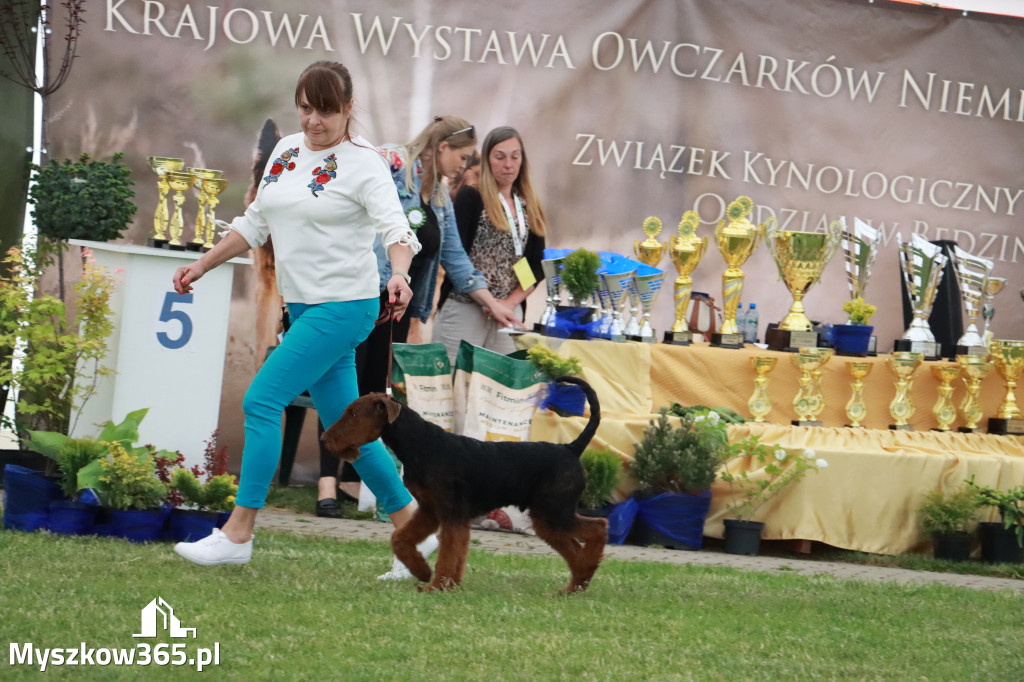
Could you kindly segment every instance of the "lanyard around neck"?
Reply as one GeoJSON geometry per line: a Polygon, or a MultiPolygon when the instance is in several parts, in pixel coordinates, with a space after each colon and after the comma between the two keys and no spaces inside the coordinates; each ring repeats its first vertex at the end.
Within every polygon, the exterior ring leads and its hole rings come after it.
{"type": "Polygon", "coordinates": [[[502,204],[509,224],[513,239],[515,252],[517,257],[522,257],[523,253],[523,243],[526,237],[526,231],[525,218],[520,198],[517,194],[512,194],[517,214],[518,223],[513,217],[509,206],[503,195],[499,193],[499,198],[502,204]]]}

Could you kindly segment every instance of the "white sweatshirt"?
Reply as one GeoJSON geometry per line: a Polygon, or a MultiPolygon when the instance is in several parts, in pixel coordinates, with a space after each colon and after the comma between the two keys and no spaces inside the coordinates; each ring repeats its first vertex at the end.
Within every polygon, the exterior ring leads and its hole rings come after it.
{"type": "Polygon", "coordinates": [[[228,227],[240,234],[252,248],[262,245],[270,234],[273,239],[278,290],[285,302],[310,304],[377,298],[380,290],[376,258],[373,251],[374,235],[380,233],[386,249],[396,243],[408,244],[418,253],[420,246],[410,228],[386,162],[377,150],[359,136],[322,151],[312,151],[305,146],[303,133],[297,133],[280,139],[266,169],[255,199],[243,215],[236,218],[228,227]]]}

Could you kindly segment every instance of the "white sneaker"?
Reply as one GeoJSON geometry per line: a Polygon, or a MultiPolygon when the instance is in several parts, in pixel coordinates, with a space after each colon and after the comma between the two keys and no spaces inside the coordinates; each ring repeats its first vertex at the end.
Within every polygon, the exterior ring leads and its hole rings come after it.
{"type": "MultiPolygon", "coordinates": [[[[388,572],[379,576],[377,580],[393,581],[409,579],[414,577],[407,567],[396,557],[393,562],[393,568],[388,572]]],[[[431,535],[417,546],[417,550],[426,558],[430,556],[439,546],[439,542],[436,535],[431,535]]]]}
{"type": "Polygon", "coordinates": [[[179,542],[174,547],[174,551],[186,559],[200,565],[209,566],[225,564],[247,564],[251,558],[253,543],[252,537],[246,543],[238,544],[233,542],[219,529],[215,528],[210,535],[196,542],[179,542]]]}

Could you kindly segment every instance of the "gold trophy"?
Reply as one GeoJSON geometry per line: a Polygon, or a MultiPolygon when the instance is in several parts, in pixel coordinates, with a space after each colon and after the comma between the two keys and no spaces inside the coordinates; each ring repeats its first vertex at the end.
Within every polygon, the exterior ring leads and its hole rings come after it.
{"type": "Polygon", "coordinates": [[[914,414],[916,407],[911,395],[913,373],[924,359],[923,354],[918,352],[897,351],[888,356],[888,363],[890,370],[897,376],[895,397],[890,403],[889,408],[890,414],[896,422],[888,427],[893,430],[913,430],[913,426],[907,422],[914,414]]]}
{"type": "Polygon", "coordinates": [[[198,208],[194,231],[194,238],[186,245],[189,250],[199,251],[203,247],[207,234],[207,221],[206,208],[209,198],[203,184],[204,180],[219,178],[224,171],[189,167],[188,171],[195,177],[194,186],[198,191],[198,208]]]}
{"type": "Polygon", "coordinates": [[[957,416],[956,407],[952,399],[953,391],[952,381],[959,375],[960,367],[957,363],[946,365],[932,365],[931,370],[934,377],[939,383],[938,392],[939,396],[932,410],[938,424],[937,428],[932,430],[943,431],[949,431],[957,416]]]}
{"type": "Polygon", "coordinates": [[[776,264],[781,278],[792,296],[794,301],[787,314],[779,324],[766,338],[769,348],[792,351],[799,347],[817,347],[818,336],[805,312],[802,300],[812,285],[819,280],[824,269],[839,247],[843,232],[842,223],[837,220],[829,224],[826,233],[790,231],[779,230],[777,222],[773,216],[766,222],[765,241],[776,264]]]}
{"type": "Polygon", "coordinates": [[[169,225],[169,215],[167,205],[167,196],[170,188],[165,174],[171,171],[180,171],[184,166],[184,160],[176,158],[149,156],[147,162],[149,166],[157,176],[158,202],[154,217],[154,232],[146,243],[152,247],[164,247],[167,243],[166,231],[169,225]]]}
{"type": "Polygon", "coordinates": [[[208,213],[206,217],[206,223],[205,240],[202,246],[202,251],[209,251],[213,246],[213,239],[215,235],[216,228],[215,221],[215,211],[219,201],[218,195],[226,188],[229,180],[219,177],[214,178],[203,179],[203,190],[207,196],[207,203],[208,213]]]}
{"type": "Polygon", "coordinates": [[[756,374],[754,381],[755,389],[747,403],[755,422],[765,422],[764,417],[772,411],[772,403],[767,392],[768,378],[767,374],[776,366],[777,357],[755,356],[750,358],[751,365],[756,374]]]}
{"type": "Polygon", "coordinates": [[[195,177],[190,172],[168,171],[166,175],[170,189],[176,191],[173,200],[175,207],[169,226],[169,233],[170,239],[167,244],[170,249],[177,250],[184,250],[185,248],[181,241],[184,225],[183,212],[182,208],[185,201],[184,192],[194,185],[195,177]]]}
{"type": "Polygon", "coordinates": [[[700,218],[696,211],[691,210],[684,213],[678,226],[678,235],[671,235],[669,241],[669,255],[679,275],[674,282],[675,321],[670,331],[664,334],[664,342],[681,345],[689,345],[692,340],[692,333],[688,328],[686,316],[693,285],[691,274],[704,256],[708,242],[708,237],[697,237],[695,233],[700,223],[700,218]]]}
{"type": "Polygon", "coordinates": [[[954,244],[952,258],[960,292],[968,314],[968,327],[957,341],[957,354],[986,355],[985,342],[977,327],[978,318],[981,312],[982,300],[988,279],[993,267],[992,261],[976,257],[954,244]]]}
{"type": "Polygon", "coordinates": [[[816,418],[824,408],[824,399],[821,393],[820,386],[821,369],[832,357],[834,351],[830,348],[801,348],[792,357],[793,365],[802,372],[799,381],[799,389],[793,401],[793,406],[798,418],[791,423],[795,426],[821,426],[822,422],[816,418]]]}
{"type": "Polygon", "coordinates": [[[1024,341],[993,339],[989,345],[989,360],[1003,379],[1006,387],[1005,397],[999,407],[996,416],[988,420],[987,432],[991,434],[1008,435],[1024,435],[1024,421],[1021,417],[1021,411],[1016,403],[1015,392],[1017,381],[1024,367],[1024,341]]]}
{"type": "Polygon", "coordinates": [[[721,219],[714,230],[715,242],[726,263],[727,267],[722,277],[723,285],[723,324],[721,331],[712,335],[712,345],[736,348],[743,347],[743,337],[736,323],[736,315],[743,288],[744,275],[740,267],[754,251],[764,234],[764,225],[753,225],[747,217],[752,213],[753,205],[751,199],[745,196],[741,196],[728,205],[726,214],[730,222],[721,219]]]}
{"type": "Polygon", "coordinates": [[[963,379],[966,389],[966,394],[959,406],[960,415],[965,425],[958,428],[959,432],[969,433],[975,431],[979,422],[984,415],[981,409],[979,400],[981,381],[993,370],[993,365],[983,356],[960,354],[956,358],[958,364],[963,372],[963,379]]]}
{"type": "Polygon", "coordinates": [[[869,375],[873,367],[873,363],[860,361],[846,361],[849,374],[854,378],[851,384],[851,397],[845,407],[846,414],[851,422],[848,426],[858,428],[863,428],[862,422],[867,416],[867,406],[863,399],[863,379],[869,375]]]}
{"type": "Polygon", "coordinates": [[[990,324],[995,315],[994,301],[994,297],[1000,293],[1005,287],[1007,280],[1003,278],[989,277],[986,281],[983,290],[983,302],[981,312],[982,317],[984,320],[984,330],[981,335],[987,344],[991,339],[990,324]]]}
{"type": "Polygon", "coordinates": [[[901,339],[896,340],[894,350],[918,352],[931,359],[941,356],[941,350],[929,326],[928,321],[947,259],[940,247],[931,243],[916,233],[912,234],[910,242],[903,242],[899,232],[896,237],[899,244],[900,261],[904,284],[913,310],[913,320],[901,339]]]}
{"type": "Polygon", "coordinates": [[[651,216],[644,220],[642,228],[647,237],[643,242],[634,240],[634,253],[639,261],[649,266],[656,267],[662,258],[667,247],[667,243],[659,242],[656,238],[662,228],[662,223],[659,218],[651,216]]]}

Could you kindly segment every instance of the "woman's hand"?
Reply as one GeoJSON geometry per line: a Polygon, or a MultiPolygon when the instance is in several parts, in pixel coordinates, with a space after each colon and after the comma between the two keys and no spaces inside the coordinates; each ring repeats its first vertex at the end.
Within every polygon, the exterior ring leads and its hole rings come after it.
{"type": "Polygon", "coordinates": [[[203,276],[207,269],[197,260],[191,263],[179,267],[175,272],[173,276],[172,281],[175,291],[179,294],[184,294],[192,291],[192,284],[203,276]]]}
{"type": "Polygon", "coordinates": [[[389,295],[389,303],[393,306],[392,313],[392,319],[396,321],[401,320],[412,298],[412,291],[404,277],[398,274],[393,274],[389,280],[386,287],[389,295]]]}
{"type": "Polygon", "coordinates": [[[495,299],[485,309],[485,314],[489,314],[499,325],[503,327],[522,328],[522,325],[515,313],[514,308],[508,305],[506,301],[495,299]]]}

